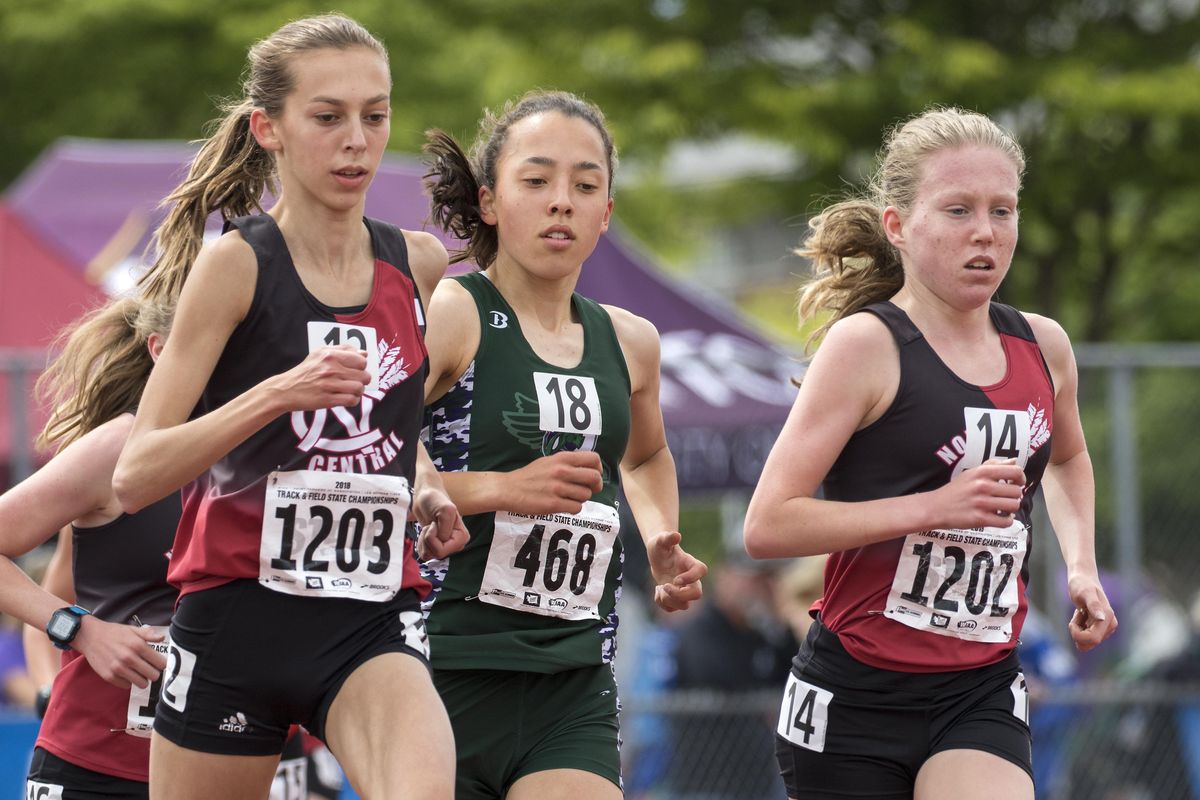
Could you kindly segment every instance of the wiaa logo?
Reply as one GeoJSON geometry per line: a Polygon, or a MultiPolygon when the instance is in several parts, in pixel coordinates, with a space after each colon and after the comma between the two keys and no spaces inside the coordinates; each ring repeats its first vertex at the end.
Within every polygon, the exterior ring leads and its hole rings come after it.
{"type": "Polygon", "coordinates": [[[567,609],[568,601],[562,598],[551,598],[546,602],[549,609],[557,611],[563,611],[567,609]]]}
{"type": "Polygon", "coordinates": [[[245,731],[248,726],[248,721],[243,712],[238,712],[226,718],[223,723],[218,727],[220,731],[240,733],[245,731]]]}
{"type": "Polygon", "coordinates": [[[973,630],[977,628],[978,624],[976,621],[968,619],[966,620],[962,620],[958,622],[956,627],[961,630],[973,630]]]}

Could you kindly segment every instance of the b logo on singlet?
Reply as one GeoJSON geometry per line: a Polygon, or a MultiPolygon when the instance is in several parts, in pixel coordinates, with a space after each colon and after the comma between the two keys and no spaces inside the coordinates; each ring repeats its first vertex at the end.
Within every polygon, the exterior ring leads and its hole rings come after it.
{"type": "Polygon", "coordinates": [[[505,329],[508,325],[508,317],[505,313],[498,311],[491,311],[489,325],[496,329],[505,329]]]}

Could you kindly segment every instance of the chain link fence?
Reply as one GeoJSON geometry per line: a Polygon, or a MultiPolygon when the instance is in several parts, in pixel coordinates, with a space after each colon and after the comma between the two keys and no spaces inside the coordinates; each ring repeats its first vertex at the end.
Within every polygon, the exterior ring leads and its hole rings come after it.
{"type": "Polygon", "coordinates": [[[623,766],[627,797],[664,800],[780,800],[786,797],[774,755],[774,733],[781,693],[763,691],[735,694],[690,690],[624,699],[621,721],[623,766]]]}
{"type": "MultiPolygon", "coordinates": [[[[1197,800],[1200,796],[1200,684],[1178,685],[1161,682],[1119,683],[1108,681],[1088,681],[1057,688],[1031,704],[1036,793],[1039,800],[1197,800]]],[[[774,732],[782,693],[764,692],[734,694],[688,691],[626,698],[622,715],[623,754],[626,795],[633,800],[784,800],[786,796],[774,758],[774,732]]]]}
{"type": "MultiPolygon", "coordinates": [[[[1034,689],[1031,713],[1037,798],[1047,800],[1200,800],[1200,647],[1197,643],[1200,603],[1196,603],[1200,540],[1195,531],[1200,512],[1200,448],[1191,447],[1192,432],[1200,426],[1200,345],[1085,345],[1077,347],[1080,410],[1096,477],[1096,545],[1102,579],[1120,619],[1120,629],[1114,639],[1089,654],[1073,654],[1065,627],[1071,613],[1062,558],[1043,505],[1035,522],[1031,600],[1049,622],[1047,628],[1074,663],[1053,681],[1034,689]]],[[[786,797],[774,760],[774,731],[782,689],[777,692],[730,695],[691,691],[644,695],[626,693],[622,725],[627,796],[657,800],[761,800],[786,797]]]]}
{"type": "MultiPolygon", "coordinates": [[[[1121,623],[1114,640],[1081,660],[1087,678],[1113,673],[1133,678],[1151,673],[1157,663],[1178,655],[1197,626],[1188,617],[1200,589],[1195,568],[1200,562],[1200,537],[1194,535],[1200,512],[1200,449],[1191,446],[1192,433],[1200,426],[1200,346],[1191,344],[1127,346],[1078,345],[1080,411],[1096,478],[1096,548],[1103,581],[1121,623]]],[[[1065,589],[1063,560],[1044,514],[1035,530],[1046,532],[1034,544],[1031,600],[1052,620],[1066,621],[1071,612],[1065,589]]]]}
{"type": "MultiPolygon", "coordinates": [[[[1191,608],[1196,600],[1200,542],[1195,529],[1200,513],[1200,449],[1191,445],[1200,423],[1200,345],[1078,345],[1080,410],[1096,475],[1096,539],[1102,576],[1122,625],[1113,641],[1078,659],[1073,679],[1046,689],[1033,702],[1034,756],[1039,798],[1054,800],[1200,800],[1200,653],[1191,608]]],[[[668,800],[762,800],[785,797],[775,768],[773,734],[780,696],[773,692],[738,695],[675,692],[648,696],[626,693],[622,722],[627,796],[668,800]]],[[[0,421],[10,445],[3,468],[7,486],[26,475],[37,462],[29,443],[36,423],[28,395],[45,354],[0,351],[0,421]]],[[[1071,608],[1065,593],[1064,566],[1043,509],[1033,550],[1031,600],[1044,614],[1062,645],[1071,608]]],[[[634,642],[625,640],[621,648],[635,651],[634,642]]]]}

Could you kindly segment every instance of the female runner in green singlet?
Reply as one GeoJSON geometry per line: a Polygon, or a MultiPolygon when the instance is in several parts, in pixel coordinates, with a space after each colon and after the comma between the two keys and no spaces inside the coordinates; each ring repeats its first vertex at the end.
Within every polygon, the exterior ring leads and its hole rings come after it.
{"type": "Polygon", "coordinates": [[[451,716],[458,752],[458,798],[610,798],[621,796],[616,691],[612,670],[622,558],[617,491],[623,488],[645,543],[659,606],[672,612],[699,598],[706,566],[680,548],[676,475],[659,406],[659,336],[651,323],[620,308],[600,305],[574,292],[581,268],[609,223],[615,150],[599,109],[566,92],[534,92],[486,120],[471,160],[446,133],[430,132],[433,214],[442,226],[470,242],[457,259],[474,261],[482,270],[441,283],[429,306],[428,448],[472,534],[468,547],[446,559],[427,562],[424,574],[436,587],[428,618],[436,684],[451,716]]]}

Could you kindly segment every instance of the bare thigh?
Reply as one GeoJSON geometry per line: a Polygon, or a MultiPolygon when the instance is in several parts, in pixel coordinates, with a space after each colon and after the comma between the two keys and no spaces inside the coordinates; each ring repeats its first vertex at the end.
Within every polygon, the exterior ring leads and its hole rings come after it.
{"type": "Polygon", "coordinates": [[[505,800],[620,800],[623,796],[621,790],[609,780],[599,775],[582,770],[568,769],[555,769],[542,771],[523,776],[512,785],[506,795],[505,800]]]}
{"type": "Polygon", "coordinates": [[[225,800],[263,800],[267,798],[279,759],[279,755],[265,756],[250,756],[215,754],[186,749],[166,739],[156,732],[152,734],[149,773],[149,792],[151,800],[209,800],[217,796],[225,800]]]}
{"type": "Polygon", "coordinates": [[[382,800],[386,798],[411,798],[415,800],[452,800],[454,791],[455,759],[454,741],[448,717],[424,664],[415,657],[404,653],[387,653],[375,657],[359,666],[345,681],[330,707],[325,727],[327,744],[343,768],[354,790],[365,800],[382,800]]]}
{"type": "Polygon", "coordinates": [[[1001,757],[980,750],[956,749],[936,753],[925,762],[919,771],[915,785],[914,800],[1034,800],[1034,787],[1031,777],[1019,766],[1001,757]]]}

